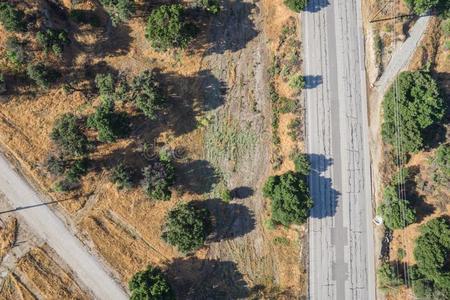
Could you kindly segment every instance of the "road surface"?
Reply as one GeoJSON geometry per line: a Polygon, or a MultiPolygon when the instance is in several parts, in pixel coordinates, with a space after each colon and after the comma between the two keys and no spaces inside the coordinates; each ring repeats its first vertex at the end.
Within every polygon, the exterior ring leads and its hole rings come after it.
{"type": "Polygon", "coordinates": [[[97,259],[91,255],[78,239],[71,234],[64,224],[44,203],[40,196],[11,166],[5,157],[0,152],[0,191],[17,210],[17,212],[39,237],[46,241],[49,246],[63,259],[84,285],[89,288],[96,298],[108,300],[119,299],[128,299],[128,297],[120,285],[112,279],[97,259]]]}
{"type": "Polygon", "coordinates": [[[310,178],[310,189],[315,204],[309,222],[309,299],[363,299],[372,300],[376,298],[375,286],[374,255],[372,219],[371,183],[368,135],[367,103],[364,58],[363,33],[361,11],[361,0],[310,0],[306,11],[303,15],[303,34],[306,86],[305,90],[307,118],[307,147],[312,167],[310,178]]]}

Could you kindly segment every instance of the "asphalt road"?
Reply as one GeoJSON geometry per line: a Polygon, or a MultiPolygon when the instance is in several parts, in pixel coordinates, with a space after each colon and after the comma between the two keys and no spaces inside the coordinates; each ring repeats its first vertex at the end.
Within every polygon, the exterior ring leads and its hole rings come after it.
{"type": "Polygon", "coordinates": [[[307,116],[307,147],[312,167],[310,178],[310,189],[315,204],[309,222],[309,299],[376,299],[373,242],[371,181],[368,133],[367,103],[361,6],[361,0],[310,0],[307,11],[302,15],[306,87],[305,91],[307,116]]]}
{"type": "Polygon", "coordinates": [[[99,261],[92,255],[87,250],[80,241],[69,231],[60,218],[53,213],[46,205],[42,204],[46,202],[28,183],[28,182],[15,171],[5,157],[0,152],[0,190],[22,218],[34,231],[40,237],[63,259],[82,283],[91,290],[97,299],[128,299],[128,297],[119,284],[112,279],[99,261]]]}

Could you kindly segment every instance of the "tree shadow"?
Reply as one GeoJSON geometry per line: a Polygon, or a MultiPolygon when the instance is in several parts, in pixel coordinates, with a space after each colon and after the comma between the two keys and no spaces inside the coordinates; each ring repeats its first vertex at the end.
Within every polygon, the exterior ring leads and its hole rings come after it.
{"type": "Polygon", "coordinates": [[[214,185],[218,183],[220,179],[215,169],[208,161],[204,160],[192,160],[194,161],[182,162],[175,162],[175,168],[177,176],[176,184],[176,188],[183,192],[189,192],[201,195],[201,194],[210,193],[214,185]]]}
{"type": "Polygon", "coordinates": [[[243,276],[238,269],[236,263],[229,261],[221,261],[213,259],[200,259],[193,257],[185,259],[181,258],[175,259],[167,265],[167,275],[178,299],[184,299],[188,300],[193,299],[242,299],[249,296],[249,290],[248,285],[243,276]]]}
{"type": "Polygon", "coordinates": [[[317,12],[331,4],[330,3],[328,0],[310,0],[312,1],[308,1],[307,8],[306,6],[305,11],[313,13],[317,12]]]}
{"type": "Polygon", "coordinates": [[[218,108],[224,103],[227,87],[225,83],[213,75],[210,70],[204,70],[192,76],[181,76],[175,73],[163,73],[156,69],[155,73],[165,92],[167,100],[167,113],[163,115],[162,121],[164,125],[168,126],[173,132],[177,136],[190,132],[197,128],[197,116],[201,115],[203,112],[218,108]]]}
{"type": "Polygon", "coordinates": [[[321,174],[326,171],[333,165],[333,159],[325,157],[324,155],[312,154],[308,154],[309,159],[311,166],[309,177],[309,189],[314,205],[311,211],[310,217],[319,219],[335,215],[340,193],[333,188],[333,184],[331,178],[326,178],[321,174]]]}
{"type": "Polygon", "coordinates": [[[305,89],[312,89],[317,87],[323,83],[323,80],[321,75],[306,75],[305,77],[304,75],[305,83],[305,89]]]}
{"type": "Polygon", "coordinates": [[[102,37],[95,45],[93,49],[95,55],[102,56],[119,56],[127,54],[130,50],[132,39],[130,35],[131,29],[127,24],[123,23],[115,27],[108,25],[105,32],[101,35],[102,37]]]}
{"type": "Polygon", "coordinates": [[[222,9],[218,15],[211,18],[211,20],[205,43],[207,48],[206,55],[217,54],[222,54],[228,51],[235,52],[245,48],[247,44],[257,36],[259,32],[256,30],[255,25],[251,17],[252,11],[257,8],[255,4],[241,1],[243,0],[227,0],[222,2],[222,9]]]}
{"type": "Polygon", "coordinates": [[[437,147],[442,143],[445,142],[446,136],[447,131],[444,124],[440,123],[437,123],[432,125],[425,129],[422,135],[424,140],[425,150],[430,150],[437,147]]]}
{"type": "Polygon", "coordinates": [[[208,242],[219,242],[225,240],[230,240],[244,236],[254,230],[256,225],[256,222],[254,214],[248,207],[242,204],[234,203],[226,203],[218,199],[210,199],[199,202],[199,205],[206,206],[211,213],[214,231],[207,239],[208,242]]]}
{"type": "Polygon", "coordinates": [[[254,194],[254,190],[250,187],[245,186],[241,186],[241,187],[234,188],[231,192],[232,197],[238,199],[245,199],[250,197],[254,194]]]}

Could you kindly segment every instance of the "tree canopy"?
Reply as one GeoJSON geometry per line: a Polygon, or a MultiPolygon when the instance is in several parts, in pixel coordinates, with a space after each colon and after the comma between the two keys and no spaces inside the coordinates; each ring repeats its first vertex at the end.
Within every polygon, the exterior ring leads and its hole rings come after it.
{"type": "Polygon", "coordinates": [[[4,27],[7,31],[15,32],[22,31],[24,30],[25,26],[23,21],[24,15],[22,11],[18,10],[12,5],[8,3],[4,2],[0,2],[0,22],[4,27]]]}
{"type": "Polygon", "coordinates": [[[136,9],[135,2],[132,0],[100,0],[100,2],[110,17],[112,22],[113,26],[116,26],[122,22],[126,21],[134,14],[136,9]]]}
{"type": "Polygon", "coordinates": [[[70,43],[67,32],[63,30],[51,29],[48,29],[40,31],[36,34],[36,38],[38,42],[44,49],[45,53],[51,52],[57,56],[61,56],[64,49],[64,46],[70,43]]]}
{"type": "Polygon", "coordinates": [[[143,170],[144,178],[144,190],[147,195],[152,199],[157,200],[169,200],[172,194],[170,190],[174,182],[174,168],[170,158],[160,155],[159,159],[157,159],[151,162],[150,165],[143,170]]]}
{"type": "Polygon", "coordinates": [[[450,222],[448,217],[440,217],[429,221],[424,225],[420,229],[421,234],[416,241],[416,245],[414,251],[414,255],[417,264],[418,270],[428,281],[432,282],[434,289],[438,289],[442,293],[446,295],[446,297],[450,297],[450,267],[449,263],[450,251],[450,222]]]}
{"type": "Polygon", "coordinates": [[[135,273],[129,282],[129,287],[131,294],[130,300],[174,300],[175,298],[173,291],[168,281],[162,271],[162,270],[156,267],[148,266],[146,270],[135,273]]]}
{"type": "Polygon", "coordinates": [[[387,289],[395,287],[397,287],[403,284],[403,281],[395,271],[394,266],[392,266],[389,262],[385,262],[378,268],[377,272],[378,282],[378,286],[382,289],[387,289]]]}
{"type": "Polygon", "coordinates": [[[397,148],[397,127],[399,127],[400,139],[403,153],[416,152],[423,148],[423,134],[425,129],[441,120],[446,109],[446,104],[440,95],[437,83],[428,72],[421,71],[404,72],[399,75],[398,80],[398,103],[396,100],[396,85],[391,86],[384,98],[383,105],[384,117],[384,121],[382,125],[382,134],[383,140],[397,148]],[[398,114],[395,112],[398,104],[398,114]]]}
{"type": "Polygon", "coordinates": [[[77,123],[77,118],[72,114],[64,114],[57,119],[54,125],[53,129],[51,133],[51,138],[53,142],[61,148],[62,152],[72,156],[82,156],[86,154],[88,149],[87,150],[88,141],[80,126],[77,123]]]}
{"type": "Polygon", "coordinates": [[[42,88],[46,89],[50,87],[50,85],[61,75],[56,71],[51,69],[47,66],[44,64],[40,62],[38,62],[38,63],[30,65],[27,68],[27,74],[29,78],[33,80],[36,84],[42,88]]]}
{"type": "Polygon", "coordinates": [[[416,213],[411,207],[408,201],[399,198],[397,192],[396,187],[388,186],[385,190],[383,203],[378,207],[378,213],[383,217],[383,221],[386,227],[393,229],[402,229],[416,221],[416,213]]]}
{"type": "Polygon", "coordinates": [[[409,6],[415,13],[420,14],[424,13],[430,9],[431,9],[437,6],[441,1],[442,0],[405,0],[406,2],[409,6]]]}
{"type": "Polygon", "coordinates": [[[152,12],[148,19],[146,30],[146,36],[149,40],[153,48],[158,51],[165,51],[170,48],[186,48],[189,43],[192,39],[195,33],[193,25],[186,22],[184,15],[184,7],[178,4],[173,4],[171,5],[162,5],[152,11],[152,12]]]}
{"type": "Polygon", "coordinates": [[[302,11],[306,8],[307,4],[307,0],[284,0],[284,4],[293,11],[298,13],[302,11]]]}
{"type": "Polygon", "coordinates": [[[143,112],[145,116],[152,120],[156,118],[156,112],[161,109],[161,105],[165,102],[165,100],[160,91],[159,84],[151,70],[147,70],[135,77],[131,85],[132,98],[137,108],[143,112]]]}
{"type": "Polygon", "coordinates": [[[164,240],[172,246],[176,246],[179,251],[186,254],[200,248],[204,243],[211,230],[211,223],[209,211],[205,209],[196,207],[192,202],[190,203],[180,203],[168,213],[165,224],[163,229],[162,238],[164,240]]]}
{"type": "Polygon", "coordinates": [[[103,101],[101,105],[97,108],[94,114],[88,117],[87,123],[88,127],[98,130],[98,135],[97,139],[102,142],[114,142],[119,138],[124,136],[128,133],[129,129],[129,121],[126,115],[127,114],[116,112],[114,102],[110,100],[106,100],[108,101],[103,101]]]}
{"type": "Polygon", "coordinates": [[[271,199],[272,217],[273,221],[287,226],[291,224],[301,224],[305,222],[309,216],[313,203],[311,198],[305,181],[304,176],[290,171],[280,176],[270,176],[263,188],[264,196],[271,199]]]}
{"type": "Polygon", "coordinates": [[[438,147],[433,158],[432,157],[431,163],[435,168],[433,176],[433,180],[438,183],[447,184],[450,182],[450,144],[443,144],[438,147]]]}

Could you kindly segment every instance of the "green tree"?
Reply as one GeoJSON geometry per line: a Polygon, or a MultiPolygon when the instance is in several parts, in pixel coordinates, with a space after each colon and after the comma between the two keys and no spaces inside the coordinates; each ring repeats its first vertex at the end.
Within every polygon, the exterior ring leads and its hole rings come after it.
{"type": "Polygon", "coordinates": [[[64,114],[57,119],[52,130],[51,134],[51,138],[53,142],[61,148],[62,152],[68,155],[75,156],[81,156],[85,155],[88,151],[88,141],[86,137],[78,123],[76,116],[72,114],[68,113],[69,114],[64,114]]]}
{"type": "Polygon", "coordinates": [[[110,17],[112,22],[113,26],[117,26],[117,25],[130,19],[135,12],[136,8],[135,2],[132,0],[100,0],[100,2],[110,17]]]}
{"type": "Polygon", "coordinates": [[[294,162],[295,170],[298,174],[305,176],[309,176],[311,166],[310,163],[308,156],[304,154],[294,152],[290,155],[290,159],[294,162]]]}
{"type": "Polygon", "coordinates": [[[162,5],[154,10],[152,12],[148,19],[146,30],[146,37],[150,42],[153,48],[158,51],[165,51],[171,48],[186,48],[189,43],[195,34],[195,31],[192,25],[186,22],[184,16],[184,8],[178,4],[173,4],[171,5],[162,5]]]}
{"type": "Polygon", "coordinates": [[[220,5],[219,0],[197,0],[197,4],[204,9],[209,12],[213,14],[218,14],[220,11],[220,5]]]}
{"type": "Polygon", "coordinates": [[[27,58],[25,49],[24,48],[22,43],[15,37],[9,37],[6,42],[6,56],[9,62],[14,65],[18,67],[24,64],[27,58]]]}
{"type": "Polygon", "coordinates": [[[185,254],[192,252],[203,246],[207,237],[211,232],[211,225],[210,214],[208,210],[196,207],[193,203],[181,203],[168,212],[163,230],[162,239],[171,245],[176,247],[181,252],[185,254]]]}
{"type": "Polygon", "coordinates": [[[7,31],[14,32],[22,31],[25,29],[25,25],[23,21],[24,16],[23,12],[18,10],[13,6],[10,4],[5,2],[1,2],[0,5],[0,22],[4,27],[7,31]]]}
{"type": "Polygon", "coordinates": [[[402,229],[416,221],[416,215],[415,210],[411,208],[409,202],[405,200],[399,198],[397,192],[396,187],[388,186],[385,190],[383,203],[378,207],[378,212],[383,218],[384,225],[392,230],[397,229],[402,229]]]}
{"type": "Polygon", "coordinates": [[[29,78],[33,80],[36,84],[42,88],[46,89],[50,87],[51,83],[52,83],[61,75],[56,71],[51,69],[44,64],[42,63],[35,63],[37,64],[29,65],[27,68],[27,74],[29,78]]]}
{"type": "Polygon", "coordinates": [[[138,76],[133,79],[131,86],[132,98],[137,108],[143,112],[145,116],[152,120],[156,119],[156,112],[161,109],[161,107],[165,100],[159,88],[159,84],[151,70],[146,70],[138,76]]]}
{"type": "Polygon", "coordinates": [[[48,29],[37,32],[36,38],[38,42],[44,49],[45,53],[51,52],[60,58],[64,49],[64,46],[70,43],[67,32],[63,30],[51,29],[48,29]]]}
{"type": "Polygon", "coordinates": [[[433,176],[433,180],[438,183],[447,184],[450,182],[450,144],[441,144],[437,149],[434,156],[431,160],[431,163],[435,169],[433,176]]]}
{"type": "Polygon", "coordinates": [[[449,266],[450,248],[450,220],[446,217],[439,217],[429,221],[424,225],[421,226],[420,230],[421,234],[417,240],[415,245],[414,254],[419,272],[424,275],[424,278],[432,283],[435,289],[446,295],[446,297],[450,297],[450,270],[449,266]]]}
{"type": "Polygon", "coordinates": [[[403,283],[402,279],[399,276],[395,271],[394,266],[393,266],[388,262],[386,262],[381,265],[377,271],[378,283],[379,287],[384,290],[390,289],[401,286],[403,283]]]}
{"type": "Polygon", "coordinates": [[[128,98],[129,88],[128,84],[125,78],[120,76],[116,77],[110,73],[103,74],[97,74],[95,79],[95,83],[100,95],[104,101],[110,99],[114,101],[118,100],[123,101],[128,98]]]}
{"type": "Polygon", "coordinates": [[[146,270],[135,273],[129,282],[129,287],[131,294],[130,300],[176,300],[172,289],[162,270],[156,267],[148,266],[146,270]]]}
{"type": "Polygon", "coordinates": [[[119,189],[127,188],[131,188],[132,184],[132,175],[131,170],[122,163],[119,163],[118,165],[113,168],[111,175],[111,181],[115,184],[116,184],[119,189]]]}
{"type": "Polygon", "coordinates": [[[299,174],[290,171],[280,176],[270,176],[263,188],[264,196],[271,199],[272,219],[275,223],[280,223],[287,226],[293,223],[296,224],[300,224],[305,223],[310,213],[310,210],[313,205],[304,177],[299,174]]]}
{"type": "Polygon", "coordinates": [[[115,142],[119,138],[125,136],[129,131],[129,119],[125,113],[120,113],[115,111],[115,106],[113,100],[106,100],[97,108],[94,114],[88,117],[87,123],[88,127],[92,128],[98,131],[98,135],[97,139],[101,142],[115,142]]]}
{"type": "Polygon", "coordinates": [[[158,200],[169,200],[172,194],[170,189],[174,183],[174,168],[170,158],[166,157],[160,155],[159,159],[151,162],[150,165],[143,170],[144,178],[144,183],[143,187],[145,192],[151,199],[158,200]]]}
{"type": "Polygon", "coordinates": [[[424,13],[430,9],[434,8],[435,7],[439,4],[441,0],[405,0],[406,2],[409,6],[415,13],[420,14],[424,13]]]}
{"type": "Polygon", "coordinates": [[[293,11],[298,13],[302,11],[306,8],[307,4],[307,0],[284,0],[284,4],[293,11]]]}
{"type": "Polygon", "coordinates": [[[396,89],[396,85],[391,86],[384,98],[383,105],[384,117],[384,121],[382,125],[382,137],[385,142],[397,147],[397,126],[400,134],[400,141],[402,145],[402,149],[403,153],[416,152],[423,148],[423,133],[425,129],[441,120],[446,109],[446,104],[439,94],[438,85],[428,72],[420,71],[414,72],[404,72],[399,75],[398,80],[398,93],[395,93],[396,89]]]}

